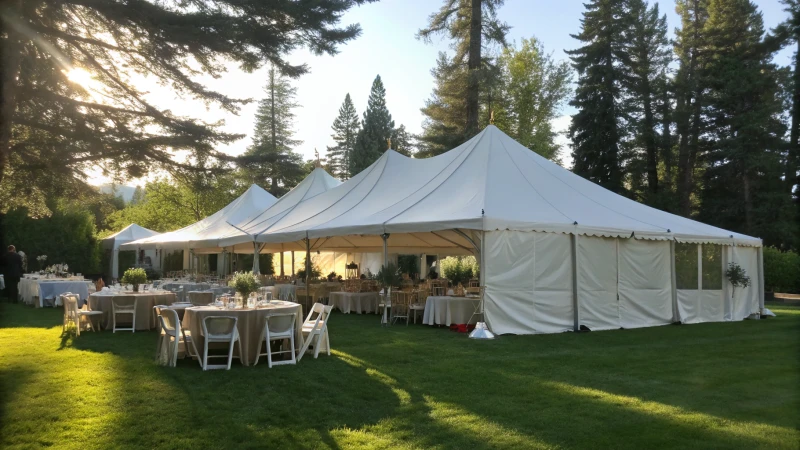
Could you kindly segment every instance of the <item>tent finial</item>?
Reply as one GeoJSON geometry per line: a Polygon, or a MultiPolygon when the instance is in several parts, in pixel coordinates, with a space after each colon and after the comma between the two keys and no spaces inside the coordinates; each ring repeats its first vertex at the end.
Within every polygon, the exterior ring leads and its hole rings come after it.
{"type": "Polygon", "coordinates": [[[494,112],[492,109],[490,112],[490,125],[494,125],[494,112]]]}
{"type": "Polygon", "coordinates": [[[387,138],[387,147],[388,145],[387,149],[390,150],[391,150],[392,146],[391,145],[391,137],[387,138]]]}
{"type": "Polygon", "coordinates": [[[315,147],[315,156],[316,160],[314,164],[316,168],[320,168],[322,167],[318,150],[315,147]]]}

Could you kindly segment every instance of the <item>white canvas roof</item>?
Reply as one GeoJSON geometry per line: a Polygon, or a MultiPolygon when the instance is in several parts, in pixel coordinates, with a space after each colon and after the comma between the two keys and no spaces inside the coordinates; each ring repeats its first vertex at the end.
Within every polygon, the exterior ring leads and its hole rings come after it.
{"type": "Polygon", "coordinates": [[[473,231],[507,230],[570,233],[593,236],[722,243],[761,246],[760,239],[728,231],[655,209],[613,193],[549,161],[518,143],[491,124],[475,137],[447,153],[429,159],[412,159],[389,150],[367,169],[340,185],[295,205],[284,214],[277,214],[253,222],[242,228],[247,234],[254,235],[259,242],[276,243],[292,243],[302,250],[301,240],[307,237],[312,241],[312,249],[379,251],[383,245],[379,234],[390,233],[389,246],[395,251],[418,252],[433,248],[439,251],[471,251],[473,245],[466,237],[473,231]]]}
{"type": "Polygon", "coordinates": [[[277,201],[275,197],[257,185],[253,184],[242,195],[219,211],[193,224],[177,230],[148,238],[134,241],[123,245],[123,249],[134,249],[138,248],[147,249],[153,248],[168,249],[182,249],[187,247],[192,248],[195,242],[201,242],[211,239],[217,240],[218,237],[237,229],[230,224],[237,225],[248,223],[255,216],[271,206],[277,201]]]}
{"type": "Polygon", "coordinates": [[[102,240],[102,244],[104,248],[108,248],[115,249],[119,248],[122,244],[133,241],[147,238],[159,235],[160,233],[140,226],[134,223],[124,228],[118,232],[107,237],[102,240]]]}

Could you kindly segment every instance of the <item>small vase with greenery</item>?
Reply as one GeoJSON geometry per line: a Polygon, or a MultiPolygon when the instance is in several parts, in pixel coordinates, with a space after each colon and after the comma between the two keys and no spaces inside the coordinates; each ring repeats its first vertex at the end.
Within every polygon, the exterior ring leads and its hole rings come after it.
{"type": "Polygon", "coordinates": [[[731,284],[733,288],[731,294],[731,298],[734,298],[736,288],[739,287],[745,288],[749,286],[751,281],[749,276],[747,276],[746,271],[740,266],[737,263],[733,262],[728,265],[728,268],[725,274],[726,277],[731,284]]]}
{"type": "Polygon", "coordinates": [[[260,285],[259,281],[252,272],[236,272],[228,283],[228,286],[234,288],[237,293],[242,297],[242,304],[245,305],[250,294],[257,291],[260,285]]]}
{"type": "MultiPolygon", "coordinates": [[[[402,282],[402,275],[400,272],[399,267],[395,264],[390,262],[383,266],[376,275],[375,279],[378,281],[383,289],[384,295],[384,305],[389,305],[389,288],[400,285],[402,282]]],[[[387,323],[387,308],[384,307],[382,323],[387,323]]]]}
{"type": "Polygon", "coordinates": [[[139,292],[139,284],[147,284],[147,275],[145,269],[141,268],[130,268],[124,272],[121,282],[123,284],[129,284],[133,286],[133,292],[139,292]]]}

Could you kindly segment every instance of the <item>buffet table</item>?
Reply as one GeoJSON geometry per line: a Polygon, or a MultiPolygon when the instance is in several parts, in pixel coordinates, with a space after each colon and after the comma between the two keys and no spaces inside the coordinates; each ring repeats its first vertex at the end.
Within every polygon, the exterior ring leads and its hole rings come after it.
{"type": "Polygon", "coordinates": [[[54,299],[63,294],[69,292],[78,295],[81,300],[86,300],[89,295],[89,287],[91,281],[71,279],[41,279],[27,277],[20,279],[19,290],[20,296],[25,304],[33,305],[37,307],[43,307],[45,303],[45,299],[54,299]]]}
{"type": "Polygon", "coordinates": [[[480,302],[480,298],[446,296],[429,296],[426,300],[422,323],[430,325],[438,325],[465,324],[470,320],[480,302]]]}

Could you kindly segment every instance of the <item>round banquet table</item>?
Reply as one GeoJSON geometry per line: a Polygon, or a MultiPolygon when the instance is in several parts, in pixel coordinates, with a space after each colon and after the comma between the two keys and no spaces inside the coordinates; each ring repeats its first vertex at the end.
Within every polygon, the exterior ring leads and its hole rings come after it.
{"type": "Polygon", "coordinates": [[[299,350],[303,344],[302,329],[303,320],[301,306],[297,303],[281,301],[275,301],[266,306],[256,308],[226,309],[213,306],[194,307],[186,308],[184,315],[183,326],[189,329],[199,353],[202,354],[204,341],[202,334],[202,321],[208,316],[219,316],[234,317],[238,319],[237,324],[242,352],[242,365],[250,365],[255,359],[260,347],[259,340],[266,321],[266,317],[277,314],[285,314],[289,313],[295,315],[295,349],[299,350]]]}
{"type": "Polygon", "coordinates": [[[338,309],[348,315],[352,310],[359,314],[363,312],[367,313],[378,312],[379,296],[379,292],[361,292],[357,293],[351,292],[331,292],[329,297],[330,301],[330,305],[338,309]]]}
{"type": "MultiPolygon", "coordinates": [[[[153,307],[157,305],[169,305],[178,301],[175,293],[169,292],[155,292],[123,293],[117,292],[113,293],[103,291],[92,294],[88,297],[88,304],[90,309],[96,311],[104,311],[100,319],[102,328],[107,328],[111,326],[112,322],[112,299],[117,296],[133,296],[137,298],[136,309],[136,330],[148,330],[156,328],[157,323],[153,307]]],[[[127,315],[124,320],[129,320],[127,315]]]]}
{"type": "Polygon", "coordinates": [[[422,323],[430,325],[439,325],[466,324],[479,305],[480,300],[478,298],[443,296],[429,296],[426,300],[422,323]]]}

